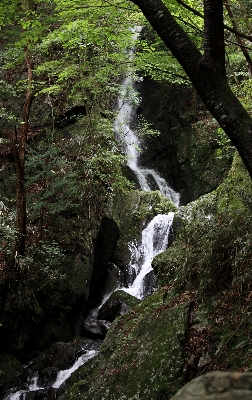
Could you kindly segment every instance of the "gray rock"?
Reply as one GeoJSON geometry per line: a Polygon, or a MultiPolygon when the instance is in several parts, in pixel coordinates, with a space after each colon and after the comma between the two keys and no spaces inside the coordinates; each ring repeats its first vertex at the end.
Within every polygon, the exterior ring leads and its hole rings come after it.
{"type": "Polygon", "coordinates": [[[104,339],[111,324],[110,322],[106,320],[88,319],[83,322],[82,327],[82,334],[89,338],[94,339],[104,339]]]}
{"type": "Polygon", "coordinates": [[[217,372],[211,372],[194,379],[183,387],[176,395],[171,398],[171,400],[252,400],[252,373],[224,372],[217,372]]]}

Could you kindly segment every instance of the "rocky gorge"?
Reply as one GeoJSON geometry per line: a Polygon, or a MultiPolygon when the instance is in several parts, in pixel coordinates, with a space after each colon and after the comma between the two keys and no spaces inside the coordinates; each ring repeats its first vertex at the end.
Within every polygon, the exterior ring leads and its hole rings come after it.
{"type": "MultiPolygon", "coordinates": [[[[143,169],[150,168],[159,172],[173,189],[180,193],[180,207],[159,192],[157,184],[150,180],[154,190],[142,191],[131,172],[125,166],[125,174],[133,180],[136,189],[108,200],[105,214],[92,221],[91,228],[85,230],[85,221],[72,216],[66,217],[66,229],[74,225],[82,225],[86,238],[75,250],[64,255],[61,265],[62,280],[56,281],[36,292],[32,287],[20,301],[20,305],[14,307],[20,289],[27,288],[24,281],[13,283],[12,291],[8,291],[2,282],[1,313],[1,339],[0,382],[3,399],[21,398],[9,393],[9,389],[15,387],[14,393],[29,399],[86,399],[123,400],[138,399],[153,400],[203,398],[210,392],[212,399],[236,399],[242,392],[245,400],[251,393],[251,331],[250,327],[251,297],[251,255],[252,183],[239,157],[235,155],[231,147],[227,149],[220,140],[211,133],[212,127],[201,129],[206,116],[203,111],[198,122],[194,112],[203,106],[193,103],[191,89],[169,84],[154,83],[146,77],[139,88],[143,100],[135,111],[160,131],[160,135],[144,139],[145,149],[138,159],[143,169]],[[128,276],[131,253],[128,243],[140,243],[142,232],[156,215],[174,214],[168,249],[155,256],[152,265],[156,276],[146,277],[145,294],[139,299],[121,289],[131,285],[128,276]],[[83,359],[77,369],[58,387],[54,387],[60,371],[69,370],[79,358],[91,354],[83,359]],[[96,318],[90,318],[90,310],[97,310],[96,318]],[[187,386],[175,395],[182,386],[192,380],[187,386]],[[207,389],[203,394],[202,381],[207,389]],[[240,371],[241,375],[226,371],[240,371]],[[113,294],[104,301],[107,293],[113,294]],[[26,315],[27,306],[32,312],[26,315]],[[104,300],[102,307],[97,309],[104,300]]],[[[71,137],[83,127],[82,119],[62,129],[71,137]]],[[[0,181],[6,182],[6,176],[11,170],[10,164],[5,164],[1,171],[0,181]]],[[[3,185],[2,197],[8,197],[7,187],[3,185]]]]}

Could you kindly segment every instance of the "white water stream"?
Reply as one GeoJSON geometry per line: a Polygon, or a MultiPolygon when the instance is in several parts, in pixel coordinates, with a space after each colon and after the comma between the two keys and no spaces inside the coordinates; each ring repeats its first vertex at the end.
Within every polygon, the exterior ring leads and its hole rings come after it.
{"type": "MultiPolygon", "coordinates": [[[[49,387],[56,389],[60,387],[72,374],[75,371],[89,360],[98,354],[98,351],[94,350],[88,350],[76,360],[72,367],[66,370],[62,370],[58,372],[55,382],[51,385],[49,387]]],[[[43,386],[39,386],[38,383],[39,376],[36,373],[31,379],[30,383],[28,383],[26,389],[17,391],[13,393],[9,393],[5,398],[5,400],[14,400],[25,399],[27,393],[42,390],[49,388],[43,386]]]]}
{"type": "MultiPolygon", "coordinates": [[[[121,95],[119,101],[119,111],[115,123],[115,130],[117,134],[119,143],[123,143],[128,161],[128,165],[135,175],[138,181],[140,188],[145,191],[152,191],[151,182],[155,181],[155,188],[157,187],[162,194],[167,197],[177,206],[179,206],[180,197],[179,193],[175,192],[159,174],[154,170],[139,166],[139,158],[141,150],[141,143],[135,133],[131,128],[131,122],[134,117],[134,105],[132,99],[135,99],[136,95],[134,91],[132,78],[129,74],[124,80],[121,95]]],[[[166,250],[168,243],[168,239],[173,220],[174,212],[167,215],[156,215],[142,232],[141,243],[137,246],[133,243],[129,244],[131,252],[131,261],[129,267],[129,273],[135,273],[136,277],[133,283],[127,288],[121,288],[130,294],[140,299],[144,298],[143,285],[144,279],[148,273],[152,271],[151,264],[154,256],[166,250]]]]}
{"type": "Polygon", "coordinates": [[[149,182],[151,176],[162,194],[170,199],[177,206],[179,205],[180,195],[171,188],[166,182],[155,170],[142,167],[139,164],[139,157],[141,149],[141,143],[135,133],[130,126],[133,116],[134,107],[132,103],[134,98],[133,79],[129,75],[124,81],[121,96],[119,100],[119,111],[115,123],[115,129],[119,140],[124,146],[128,161],[128,165],[136,176],[141,189],[145,191],[149,191],[152,190],[149,182]]]}
{"type": "Polygon", "coordinates": [[[142,232],[141,244],[138,246],[131,246],[131,253],[132,255],[130,265],[131,272],[135,272],[136,276],[135,280],[129,288],[120,288],[132,295],[140,299],[144,297],[143,281],[147,274],[151,272],[152,268],[151,264],[154,257],[164,251],[165,251],[168,245],[168,239],[173,220],[174,213],[172,211],[166,215],[160,214],[156,215],[142,232]]]}

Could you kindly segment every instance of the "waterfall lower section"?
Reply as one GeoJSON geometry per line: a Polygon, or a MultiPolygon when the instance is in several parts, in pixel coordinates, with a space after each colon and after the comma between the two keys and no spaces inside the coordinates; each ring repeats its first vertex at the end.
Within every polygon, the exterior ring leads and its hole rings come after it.
{"type": "Polygon", "coordinates": [[[15,389],[9,391],[9,392],[4,398],[4,400],[24,400],[28,397],[30,399],[48,399],[48,392],[51,391],[52,398],[56,398],[56,390],[62,386],[65,382],[77,369],[100,352],[97,350],[83,350],[83,354],[79,356],[72,366],[68,369],[64,370],[60,370],[55,377],[53,375],[50,380],[46,376],[43,380],[38,373],[35,373],[27,368],[27,374],[30,375],[25,383],[21,389],[16,391],[15,389]]]}
{"type": "MultiPolygon", "coordinates": [[[[153,288],[149,288],[148,281],[146,278],[149,274],[153,274],[153,270],[151,264],[154,257],[164,251],[165,251],[168,245],[169,234],[173,221],[174,213],[171,212],[166,215],[158,214],[160,215],[155,216],[143,231],[140,245],[136,246],[133,242],[129,244],[132,255],[128,270],[130,276],[136,277],[131,284],[127,287],[120,288],[128,293],[140,299],[142,299],[149,295],[153,288]]],[[[151,279],[152,283],[155,279],[151,279]]]]}

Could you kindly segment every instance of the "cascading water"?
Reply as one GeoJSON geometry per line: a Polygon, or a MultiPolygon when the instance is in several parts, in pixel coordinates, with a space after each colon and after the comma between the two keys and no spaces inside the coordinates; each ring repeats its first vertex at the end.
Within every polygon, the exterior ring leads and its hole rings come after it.
{"type": "Polygon", "coordinates": [[[98,350],[85,350],[84,354],[81,355],[69,369],[59,371],[56,378],[54,382],[50,384],[43,383],[39,384],[39,375],[36,373],[28,380],[23,389],[16,391],[15,390],[11,391],[5,396],[4,400],[16,400],[25,399],[27,394],[31,392],[41,392],[41,398],[45,398],[45,393],[49,388],[58,389],[71,375],[71,374],[90,359],[97,355],[99,353],[98,350]]]}
{"type": "MultiPolygon", "coordinates": [[[[150,191],[153,189],[150,183],[154,182],[155,186],[163,195],[167,197],[178,207],[180,198],[179,193],[175,192],[155,170],[139,166],[139,157],[141,149],[141,143],[135,133],[131,128],[131,122],[134,117],[134,105],[132,99],[136,98],[133,86],[133,80],[130,74],[124,79],[121,96],[119,100],[119,111],[115,123],[115,129],[119,140],[124,146],[128,161],[128,165],[135,175],[138,181],[140,188],[145,191],[150,191]]],[[[153,219],[143,231],[140,245],[138,247],[133,243],[129,244],[131,252],[131,261],[128,269],[129,273],[136,276],[135,280],[128,287],[121,288],[130,294],[141,299],[145,296],[143,285],[144,280],[146,276],[152,269],[151,264],[153,257],[167,249],[168,243],[168,239],[173,220],[174,213],[170,213],[167,215],[156,215],[153,219]]]]}
{"type": "Polygon", "coordinates": [[[134,107],[132,98],[134,99],[133,81],[132,77],[130,75],[123,81],[123,88],[119,102],[119,111],[115,123],[115,129],[119,140],[124,146],[128,161],[128,165],[136,176],[141,189],[145,191],[149,191],[152,190],[150,180],[150,176],[162,194],[167,197],[178,206],[180,197],[179,194],[169,187],[164,178],[161,177],[155,170],[146,168],[139,166],[139,158],[141,147],[141,143],[133,130],[131,129],[130,124],[134,116],[134,107]]]}
{"type": "Polygon", "coordinates": [[[144,230],[142,232],[142,237],[140,246],[131,246],[131,251],[132,255],[130,265],[130,271],[133,275],[135,273],[136,277],[132,284],[129,288],[120,288],[141,300],[145,295],[143,285],[143,281],[146,275],[152,271],[151,263],[154,256],[155,256],[166,250],[168,243],[168,239],[173,220],[174,213],[170,212],[169,214],[165,215],[160,214],[154,217],[144,230]]]}

